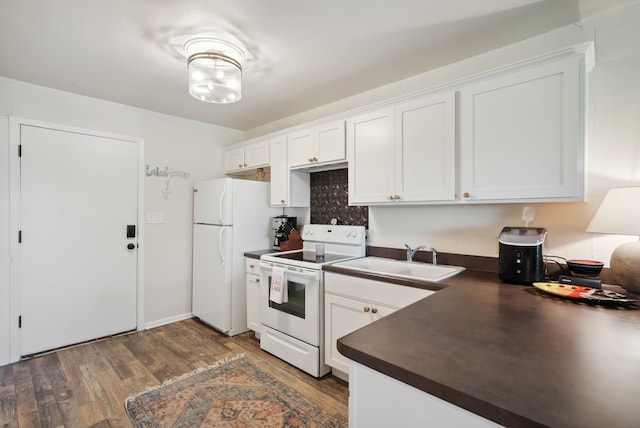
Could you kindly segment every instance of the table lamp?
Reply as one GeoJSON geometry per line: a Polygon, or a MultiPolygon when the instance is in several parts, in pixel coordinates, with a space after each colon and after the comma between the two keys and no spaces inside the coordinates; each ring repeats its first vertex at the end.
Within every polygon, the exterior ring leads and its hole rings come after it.
{"type": "MultiPolygon", "coordinates": [[[[601,204],[591,222],[587,228],[587,232],[640,236],[640,187],[623,187],[610,189],[601,204]]],[[[610,263],[610,268],[613,278],[618,285],[633,293],[640,294],[640,240],[622,244],[615,249],[611,256],[610,263]]]]}

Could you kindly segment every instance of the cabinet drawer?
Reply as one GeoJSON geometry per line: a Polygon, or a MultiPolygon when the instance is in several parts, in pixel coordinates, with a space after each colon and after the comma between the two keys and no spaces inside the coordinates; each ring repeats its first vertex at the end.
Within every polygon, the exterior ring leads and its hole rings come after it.
{"type": "Polygon", "coordinates": [[[259,276],[260,274],[260,264],[258,259],[246,258],[245,257],[246,265],[246,273],[249,274],[254,274],[259,276]]]}

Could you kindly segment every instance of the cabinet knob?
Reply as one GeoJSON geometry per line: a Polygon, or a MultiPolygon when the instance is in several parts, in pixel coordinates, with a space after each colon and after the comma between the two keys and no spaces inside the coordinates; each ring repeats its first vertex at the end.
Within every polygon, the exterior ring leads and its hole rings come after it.
{"type": "Polygon", "coordinates": [[[312,158],[308,158],[309,163],[310,162],[313,162],[313,158],[311,157],[312,158]]]}
{"type": "Polygon", "coordinates": [[[250,267],[252,269],[256,268],[255,267],[255,265],[251,264],[250,267]]]}
{"type": "Polygon", "coordinates": [[[375,314],[378,312],[377,308],[372,308],[371,311],[374,315],[375,314]]]}
{"type": "Polygon", "coordinates": [[[387,195],[387,199],[389,200],[393,200],[393,195],[387,195]]]}
{"type": "Polygon", "coordinates": [[[312,158],[314,162],[317,162],[319,160],[315,157],[312,158]]]}
{"type": "Polygon", "coordinates": [[[470,196],[471,195],[467,192],[464,192],[463,194],[463,198],[469,198],[470,196]]]}
{"type": "Polygon", "coordinates": [[[241,168],[244,166],[242,164],[238,164],[238,167],[241,168]]]}
{"type": "Polygon", "coordinates": [[[285,203],[285,200],[283,199],[281,199],[281,203],[285,203]]]}
{"type": "Polygon", "coordinates": [[[258,283],[260,283],[260,279],[258,278],[256,278],[255,282],[258,283]]]}
{"type": "Polygon", "coordinates": [[[244,166],[245,167],[247,167],[249,165],[245,163],[244,166]]]}
{"type": "Polygon", "coordinates": [[[400,198],[400,196],[398,195],[394,195],[394,199],[397,200],[401,199],[400,198]]]}
{"type": "Polygon", "coordinates": [[[364,307],[364,312],[368,313],[370,310],[370,308],[368,307],[364,307]]]}

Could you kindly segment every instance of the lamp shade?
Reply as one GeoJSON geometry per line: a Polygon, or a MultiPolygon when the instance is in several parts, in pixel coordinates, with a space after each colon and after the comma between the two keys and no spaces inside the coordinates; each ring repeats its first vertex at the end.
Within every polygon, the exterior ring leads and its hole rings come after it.
{"type": "MultiPolygon", "coordinates": [[[[590,232],[623,235],[633,235],[640,236],[640,187],[611,188],[586,230],[590,232]]],[[[633,293],[640,294],[640,241],[635,241],[622,244],[613,251],[610,261],[610,267],[613,278],[620,286],[633,293]]]]}
{"type": "Polygon", "coordinates": [[[632,187],[614,188],[610,189],[601,204],[598,210],[586,230],[589,232],[624,235],[635,235],[640,236],[640,186],[638,187],[632,187]]]}

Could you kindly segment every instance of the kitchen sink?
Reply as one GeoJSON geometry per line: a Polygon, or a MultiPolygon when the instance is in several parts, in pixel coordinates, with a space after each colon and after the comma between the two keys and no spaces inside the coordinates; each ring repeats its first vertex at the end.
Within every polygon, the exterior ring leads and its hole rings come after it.
{"type": "Polygon", "coordinates": [[[416,262],[411,262],[371,256],[337,263],[334,266],[350,269],[381,274],[409,279],[436,282],[455,275],[464,270],[465,267],[445,265],[438,265],[416,262]]]}

